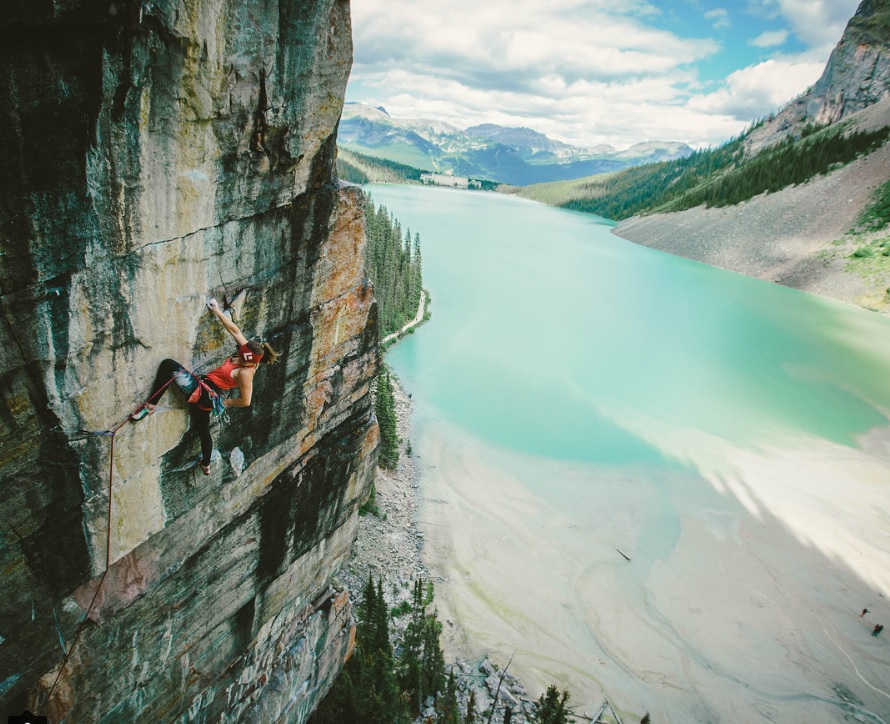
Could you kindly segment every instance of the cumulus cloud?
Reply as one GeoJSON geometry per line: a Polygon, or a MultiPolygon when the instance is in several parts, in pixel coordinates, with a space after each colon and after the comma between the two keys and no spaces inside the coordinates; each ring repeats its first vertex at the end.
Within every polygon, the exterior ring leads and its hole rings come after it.
{"type": "MultiPolygon", "coordinates": [[[[412,0],[352,0],[355,59],[348,98],[386,107],[395,117],[440,119],[462,128],[483,122],[532,127],[554,138],[580,146],[606,142],[619,146],[645,140],[680,140],[696,145],[719,143],[758,117],[777,109],[817,79],[857,0],[747,0],[740,10],[783,21],[791,31],[765,31],[749,42],[761,48],[776,48],[792,33],[807,44],[807,50],[794,57],[782,56],[737,71],[718,84],[698,77],[697,64],[710,61],[722,48],[713,37],[689,38],[670,31],[674,9],[663,11],[651,0],[472,0],[452,0],[431,6],[412,0]]],[[[717,7],[703,14],[717,28],[730,22],[728,9],[717,7]]]]}
{"type": "Polygon", "coordinates": [[[783,45],[788,37],[790,31],[784,30],[765,31],[756,37],[750,40],[749,43],[754,46],[764,48],[775,47],[783,45]]]}
{"type": "MultiPolygon", "coordinates": [[[[535,0],[453,0],[430,13],[429,7],[411,0],[355,0],[352,5],[355,46],[353,82],[380,94],[366,100],[384,105],[392,114],[407,117],[432,116],[462,126],[482,121],[529,125],[562,140],[589,144],[617,140],[600,129],[600,122],[615,126],[628,143],[641,140],[640,131],[630,132],[625,120],[612,124],[611,115],[628,112],[643,120],[657,102],[681,105],[686,100],[677,88],[696,79],[688,66],[717,52],[718,44],[710,38],[684,38],[653,26],[650,21],[660,15],[659,8],[639,0],[552,0],[546,4],[535,0]],[[621,107],[608,105],[627,98],[621,107]]],[[[651,138],[664,138],[668,131],[653,132],[651,138]]]]}
{"type": "Polygon", "coordinates": [[[703,58],[717,50],[714,41],[686,39],[641,23],[640,16],[655,11],[649,4],[626,0],[614,4],[576,0],[558,0],[543,4],[535,0],[490,0],[482,4],[475,0],[453,0],[430,13],[428,6],[409,0],[358,0],[353,6],[357,74],[366,67],[379,64],[422,67],[472,86],[493,87],[509,77],[558,75],[570,82],[579,78],[607,78],[661,72],[703,58]]]}
{"type": "Polygon", "coordinates": [[[819,78],[824,68],[823,63],[791,58],[773,58],[731,73],[727,78],[724,86],[717,91],[692,98],[687,104],[689,108],[707,113],[715,113],[750,119],[764,116],[791,100],[819,78]]]}
{"type": "Polygon", "coordinates": [[[705,18],[712,21],[712,27],[715,29],[724,29],[730,27],[729,12],[723,8],[716,8],[704,13],[705,18]]]}
{"type": "Polygon", "coordinates": [[[860,0],[749,0],[749,9],[757,14],[772,18],[782,18],[786,20],[795,36],[803,43],[813,50],[814,55],[826,56],[841,37],[847,22],[857,9],[860,0]]]}

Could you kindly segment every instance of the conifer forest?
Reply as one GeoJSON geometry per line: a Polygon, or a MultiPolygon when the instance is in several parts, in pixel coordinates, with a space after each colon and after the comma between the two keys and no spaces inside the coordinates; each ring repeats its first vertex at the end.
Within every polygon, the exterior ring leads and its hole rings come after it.
{"type": "Polygon", "coordinates": [[[376,207],[372,198],[366,194],[365,211],[367,240],[366,263],[369,276],[375,288],[379,318],[379,329],[381,338],[398,330],[416,316],[422,292],[422,259],[419,234],[411,235],[410,229],[403,229],[401,223],[383,206],[376,207]]]}

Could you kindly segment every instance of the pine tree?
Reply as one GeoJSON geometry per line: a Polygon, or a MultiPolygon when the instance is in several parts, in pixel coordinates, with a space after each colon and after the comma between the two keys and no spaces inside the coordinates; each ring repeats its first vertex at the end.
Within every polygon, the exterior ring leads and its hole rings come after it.
{"type": "Polygon", "coordinates": [[[376,585],[370,575],[359,604],[355,652],[335,682],[327,697],[322,701],[313,717],[312,724],[340,724],[344,722],[362,722],[366,724],[401,724],[407,720],[405,708],[395,679],[392,647],[389,640],[388,615],[381,584],[376,585]]]}
{"type": "Polygon", "coordinates": [[[378,422],[381,437],[379,463],[384,469],[394,469],[398,463],[399,457],[397,425],[394,396],[388,368],[384,365],[378,376],[376,389],[375,412],[378,422]]]}
{"type": "Polygon", "coordinates": [[[445,694],[441,709],[441,717],[437,720],[445,724],[460,724],[460,718],[459,707],[457,699],[457,687],[454,673],[452,670],[449,674],[445,690],[445,694]]]}
{"type": "Polygon", "coordinates": [[[357,666],[357,657],[353,656],[338,676],[328,693],[318,706],[311,719],[309,724],[339,724],[350,721],[361,721],[362,717],[358,708],[359,697],[353,683],[353,676],[357,666]]]}
{"type": "Polygon", "coordinates": [[[385,602],[382,598],[382,592],[379,587],[374,585],[373,577],[369,574],[368,580],[363,590],[362,602],[359,607],[359,613],[360,621],[363,627],[361,632],[363,645],[367,651],[391,651],[388,628],[388,619],[385,602]]]}
{"type": "Polygon", "coordinates": [[[561,695],[555,685],[550,685],[547,690],[534,705],[534,710],[531,721],[535,724],[568,724],[571,713],[568,707],[569,694],[567,690],[563,691],[561,695]]]}
{"type": "Polygon", "coordinates": [[[422,288],[422,259],[419,234],[415,234],[412,258],[412,264],[411,273],[413,277],[413,287],[412,305],[416,315],[416,310],[419,304],[422,288]]]}
{"type": "Polygon", "coordinates": [[[388,614],[381,583],[375,586],[371,575],[363,591],[363,599],[359,607],[360,628],[357,634],[356,655],[360,663],[361,680],[358,687],[359,699],[358,708],[363,714],[360,720],[369,724],[397,724],[405,720],[405,712],[394,674],[393,651],[389,640],[388,614]]]}
{"type": "Polygon", "coordinates": [[[367,243],[366,254],[366,266],[368,274],[375,288],[375,296],[378,306],[379,331],[382,336],[395,332],[414,317],[418,306],[422,284],[420,257],[420,239],[418,233],[412,238],[410,230],[403,230],[400,222],[382,205],[375,209],[373,200],[366,195],[363,207],[364,211],[367,243]]]}
{"type": "Polygon", "coordinates": [[[467,709],[464,724],[476,724],[476,703],[475,690],[471,689],[467,705],[467,709]]]}
{"type": "Polygon", "coordinates": [[[424,700],[422,678],[422,654],[424,609],[418,597],[418,589],[421,579],[417,579],[412,590],[412,600],[411,617],[406,627],[402,643],[402,653],[399,672],[399,682],[402,689],[408,696],[410,710],[415,715],[419,714],[424,700]]]}
{"type": "Polygon", "coordinates": [[[428,615],[425,589],[423,579],[419,578],[413,583],[411,617],[403,636],[402,651],[399,669],[399,682],[402,689],[408,697],[410,709],[415,715],[419,714],[424,701],[431,696],[436,700],[439,692],[443,687],[445,663],[440,641],[442,627],[435,611],[428,615]]]}
{"type": "Polygon", "coordinates": [[[444,682],[444,675],[445,665],[444,656],[440,643],[442,626],[438,619],[435,611],[431,614],[426,616],[423,631],[423,654],[421,670],[422,684],[424,693],[436,697],[444,682]]]}

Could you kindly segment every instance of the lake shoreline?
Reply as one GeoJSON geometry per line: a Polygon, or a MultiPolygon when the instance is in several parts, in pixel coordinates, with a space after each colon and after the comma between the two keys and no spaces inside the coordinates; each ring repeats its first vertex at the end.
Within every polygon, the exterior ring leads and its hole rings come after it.
{"type": "Polygon", "coordinates": [[[827,176],[820,176],[804,184],[761,195],[733,206],[714,208],[698,207],[678,212],[637,216],[620,221],[612,233],[623,239],[668,253],[884,314],[890,316],[890,264],[868,266],[850,256],[856,249],[888,234],[887,228],[877,233],[854,235],[849,231],[856,226],[860,212],[867,204],[873,188],[883,183],[890,160],[889,145],[872,154],[857,160],[827,176]]]}
{"type": "MultiPolygon", "coordinates": [[[[377,514],[369,513],[360,517],[356,539],[349,559],[337,577],[348,587],[353,608],[357,611],[369,574],[383,583],[384,597],[390,609],[410,600],[413,581],[419,577],[434,584],[437,592],[444,579],[430,573],[425,562],[424,536],[419,527],[417,514],[420,492],[420,471],[417,458],[404,450],[411,440],[411,396],[393,374],[392,379],[398,434],[402,443],[399,461],[395,469],[390,471],[378,467],[375,481],[377,514]]],[[[477,705],[477,718],[486,713],[496,696],[501,702],[491,722],[499,724],[503,721],[503,705],[510,705],[514,724],[527,724],[532,710],[532,700],[524,683],[509,670],[501,671],[507,663],[484,653],[472,656],[463,654],[447,644],[458,635],[456,622],[440,616],[447,667],[454,670],[458,681],[458,702],[464,713],[472,689],[477,705]],[[498,685],[502,672],[504,680],[498,685]]],[[[391,638],[397,647],[404,633],[407,615],[391,619],[391,638]]],[[[437,595],[433,605],[439,606],[442,598],[437,595]]],[[[426,721],[422,715],[417,722],[426,721]]]]}
{"type": "Polygon", "coordinates": [[[629,722],[649,711],[655,721],[749,721],[756,709],[762,721],[832,723],[849,714],[877,722],[890,716],[890,647],[868,627],[890,620],[886,590],[890,547],[881,518],[890,510],[890,457],[882,451],[890,412],[890,321],[878,315],[651,250],[614,237],[601,219],[508,197],[390,187],[374,192],[406,225],[423,230],[425,283],[439,299],[435,325],[404,339],[387,353],[388,362],[414,395],[412,445],[422,483],[417,511],[426,567],[436,578],[440,617],[455,624],[446,629],[446,651],[464,659],[488,652],[515,672],[538,693],[552,683],[568,688],[578,710],[597,711],[605,693],[629,722]],[[875,437],[867,452],[858,439],[875,437]]]}
{"type": "Polygon", "coordinates": [[[414,318],[398,330],[388,335],[381,340],[380,345],[383,351],[407,334],[412,332],[427,319],[428,303],[429,296],[426,290],[421,290],[421,296],[419,301],[418,310],[414,318]]]}

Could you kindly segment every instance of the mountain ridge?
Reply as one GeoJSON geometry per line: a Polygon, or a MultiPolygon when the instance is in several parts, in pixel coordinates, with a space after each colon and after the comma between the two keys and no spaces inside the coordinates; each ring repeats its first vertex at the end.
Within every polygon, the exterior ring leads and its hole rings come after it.
{"type": "MultiPolygon", "coordinates": [[[[631,241],[762,279],[890,314],[890,238],[885,200],[890,194],[890,141],[877,148],[807,181],[724,208],[697,207],[670,213],[660,212],[626,219],[613,232],[631,241]]],[[[746,156],[756,159],[784,146],[792,147],[822,134],[837,133],[849,137],[890,128],[890,0],[863,0],[848,24],[819,79],[810,89],[749,132],[741,141],[746,156]]]]}
{"type": "Polygon", "coordinates": [[[877,103],[890,92],[890,0],[863,0],[830,56],[823,73],[814,85],[757,128],[753,129],[746,140],[746,150],[753,152],[781,141],[799,131],[802,125],[810,122],[820,125],[836,123],[846,119],[853,114],[877,103]]]}
{"type": "Polygon", "coordinates": [[[359,103],[346,103],[339,127],[339,144],[346,149],[419,168],[516,185],[568,179],[625,168],[639,163],[683,157],[693,152],[686,143],[665,141],[646,141],[618,151],[607,145],[584,148],[572,146],[529,128],[513,128],[490,124],[475,125],[463,130],[442,121],[394,118],[386,110],[359,103]]]}
{"type": "Polygon", "coordinates": [[[621,220],[614,233],[629,240],[692,259],[874,309],[890,309],[890,262],[887,212],[881,200],[890,197],[890,0],[864,0],[848,23],[819,80],[801,96],[718,148],[699,151],[682,160],[639,166],[612,174],[517,189],[516,193],[539,201],[621,220]],[[866,231],[860,219],[871,218],[866,231]]]}

